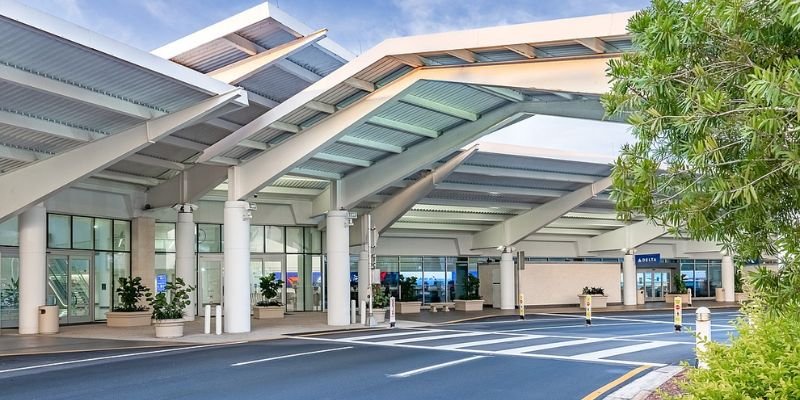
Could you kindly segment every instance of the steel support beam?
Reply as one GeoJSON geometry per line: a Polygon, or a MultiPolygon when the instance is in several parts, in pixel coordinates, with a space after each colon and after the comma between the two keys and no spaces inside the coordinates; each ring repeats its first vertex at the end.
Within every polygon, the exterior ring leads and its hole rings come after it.
{"type": "Polygon", "coordinates": [[[204,195],[212,190],[227,178],[227,173],[228,167],[224,166],[202,164],[198,164],[191,168],[185,170],[174,177],[159,185],[148,190],[146,204],[151,208],[156,208],[171,207],[176,204],[191,203],[195,203],[204,195]]]}
{"type": "Polygon", "coordinates": [[[590,239],[588,251],[594,252],[620,250],[624,249],[626,250],[634,249],[655,239],[667,233],[666,229],[655,225],[648,220],[644,220],[603,234],[590,239]]]}
{"type": "Polygon", "coordinates": [[[512,217],[473,236],[473,249],[484,249],[511,246],[522,240],[561,217],[566,213],[574,209],[609,187],[611,183],[611,177],[606,177],[575,191],[537,207],[525,213],[512,217]]]}

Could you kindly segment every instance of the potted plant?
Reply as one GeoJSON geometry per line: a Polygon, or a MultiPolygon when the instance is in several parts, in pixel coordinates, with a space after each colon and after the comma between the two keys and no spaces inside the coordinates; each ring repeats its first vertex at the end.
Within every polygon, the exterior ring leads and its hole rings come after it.
{"type": "Polygon", "coordinates": [[[480,282],[478,278],[470,274],[467,274],[464,279],[464,289],[465,293],[462,299],[454,300],[455,306],[455,310],[464,311],[482,311],[484,302],[479,294],[480,282]]]}
{"type": "Polygon", "coordinates": [[[416,297],[414,291],[416,287],[417,277],[413,276],[405,278],[401,275],[399,281],[400,287],[400,297],[401,301],[397,303],[398,307],[397,308],[398,313],[403,314],[420,313],[421,301],[414,300],[416,297]]]}
{"type": "Polygon", "coordinates": [[[737,268],[735,272],[734,279],[734,300],[739,303],[745,302],[749,299],[747,294],[744,289],[744,279],[742,275],[742,270],[737,268]]]}
{"type": "Polygon", "coordinates": [[[591,298],[592,309],[599,308],[607,308],[607,297],[604,292],[604,289],[600,287],[584,287],[582,290],[582,294],[578,295],[580,302],[580,308],[585,309],[587,306],[587,298],[591,298]]]}
{"type": "Polygon", "coordinates": [[[373,298],[372,301],[372,309],[374,318],[376,323],[381,323],[385,322],[386,316],[387,307],[389,306],[389,297],[385,294],[381,285],[379,284],[373,284],[372,293],[373,298]]]}
{"type": "Polygon", "coordinates": [[[142,304],[142,301],[150,302],[151,298],[150,289],[142,284],[140,277],[120,277],[118,280],[118,285],[115,290],[119,300],[119,305],[106,314],[106,324],[110,327],[122,327],[149,326],[151,323],[151,313],[146,306],[142,304]]]}
{"type": "Polygon", "coordinates": [[[691,304],[691,295],[689,290],[686,285],[685,281],[686,275],[676,272],[673,276],[673,286],[670,294],[665,294],[665,302],[672,304],[675,297],[680,297],[682,304],[686,305],[691,304]]]}
{"type": "Polygon", "coordinates": [[[284,318],[284,309],[283,305],[278,299],[279,291],[283,285],[283,281],[277,279],[274,273],[260,277],[259,286],[262,300],[257,302],[253,309],[253,314],[255,319],[265,319],[284,318]]]}
{"type": "Polygon", "coordinates": [[[176,278],[174,282],[167,282],[164,291],[157,294],[150,300],[150,304],[155,327],[155,336],[159,338],[173,338],[183,336],[184,317],[184,308],[190,304],[189,293],[193,291],[194,287],[186,285],[182,278],[176,278]]]}

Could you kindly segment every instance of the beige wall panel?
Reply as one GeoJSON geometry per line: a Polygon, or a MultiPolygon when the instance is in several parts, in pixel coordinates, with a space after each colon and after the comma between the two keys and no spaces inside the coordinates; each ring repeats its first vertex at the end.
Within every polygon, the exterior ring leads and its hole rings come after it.
{"type": "Polygon", "coordinates": [[[545,305],[578,304],[577,296],[585,286],[603,287],[610,303],[621,303],[621,268],[620,264],[581,263],[582,264],[527,264],[524,270],[520,271],[520,290],[525,296],[525,305],[545,305]]]}

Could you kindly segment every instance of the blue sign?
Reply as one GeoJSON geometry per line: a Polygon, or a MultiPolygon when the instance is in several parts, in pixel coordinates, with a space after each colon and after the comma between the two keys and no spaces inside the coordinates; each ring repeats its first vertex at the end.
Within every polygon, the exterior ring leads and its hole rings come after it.
{"type": "Polygon", "coordinates": [[[660,258],[660,254],[656,253],[657,254],[641,254],[635,255],[635,261],[636,265],[649,265],[660,264],[661,259],[660,258]]]}
{"type": "Polygon", "coordinates": [[[167,282],[167,275],[165,274],[158,274],[156,277],[156,289],[157,293],[161,293],[161,292],[165,291],[167,282]]]}

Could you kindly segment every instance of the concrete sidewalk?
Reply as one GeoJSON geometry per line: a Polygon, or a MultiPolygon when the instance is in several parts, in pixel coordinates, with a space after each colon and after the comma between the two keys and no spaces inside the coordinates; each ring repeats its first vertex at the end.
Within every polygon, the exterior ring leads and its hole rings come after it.
{"type": "MultiPolygon", "coordinates": [[[[213,335],[214,323],[212,319],[212,334],[207,335],[203,333],[204,325],[202,317],[186,323],[184,328],[185,336],[177,339],[158,339],[154,337],[154,328],[150,326],[127,328],[109,328],[103,323],[61,326],[59,334],[47,335],[18,335],[16,329],[3,329],[0,335],[0,356],[28,354],[42,354],[64,352],[169,346],[267,340],[282,338],[289,334],[294,334],[350,330],[369,329],[360,324],[336,327],[327,325],[327,314],[319,312],[304,312],[302,313],[288,313],[284,319],[260,320],[252,320],[251,332],[238,334],[225,333],[221,335],[213,335]]],[[[408,328],[503,316],[518,316],[517,310],[503,310],[486,308],[477,312],[452,311],[435,313],[425,310],[418,314],[397,314],[399,328],[408,328]]],[[[595,314],[627,312],[639,312],[672,310],[672,305],[664,303],[650,303],[639,306],[610,306],[604,309],[593,310],[595,314]]],[[[538,307],[526,309],[526,314],[549,313],[573,314],[584,312],[577,307],[538,307]]],[[[729,303],[703,302],[696,301],[694,307],[704,306],[711,308],[732,308],[738,305],[729,303]]],[[[686,307],[687,311],[694,308],[686,307]]]]}

